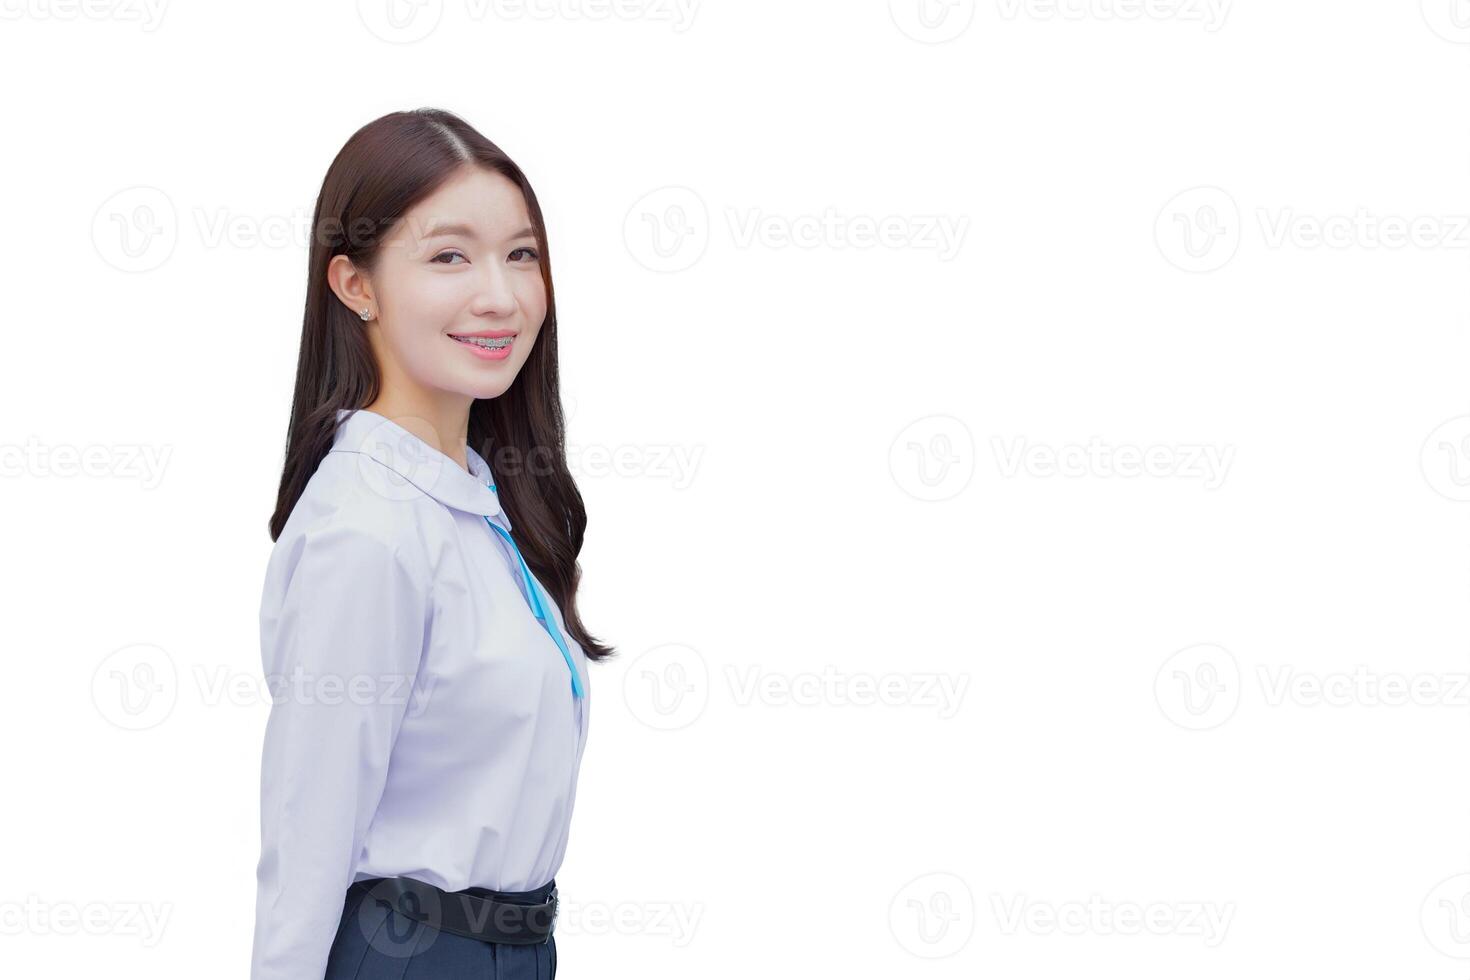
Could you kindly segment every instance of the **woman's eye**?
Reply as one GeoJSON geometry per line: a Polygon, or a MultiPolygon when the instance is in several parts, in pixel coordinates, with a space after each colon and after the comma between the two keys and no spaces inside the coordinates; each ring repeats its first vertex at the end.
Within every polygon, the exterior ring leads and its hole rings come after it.
{"type": "Polygon", "coordinates": [[[435,256],[431,261],[443,264],[454,264],[453,262],[440,262],[448,257],[454,257],[465,258],[462,253],[452,250],[448,250],[435,256]]]}
{"type": "Polygon", "coordinates": [[[525,253],[530,260],[535,261],[540,257],[533,248],[526,247],[522,247],[512,251],[511,255],[513,256],[519,253],[525,253]]]}

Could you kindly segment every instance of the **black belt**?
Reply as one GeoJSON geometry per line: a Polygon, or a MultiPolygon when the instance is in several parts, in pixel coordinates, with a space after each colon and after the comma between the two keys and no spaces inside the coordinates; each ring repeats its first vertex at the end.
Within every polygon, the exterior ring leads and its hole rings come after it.
{"type": "Polygon", "coordinates": [[[387,902],[400,914],[443,931],[488,942],[527,945],[548,942],[553,934],[558,902],[558,892],[554,882],[545,902],[538,904],[524,904],[473,894],[467,891],[449,892],[413,878],[399,876],[360,883],[368,886],[370,897],[387,902]]]}

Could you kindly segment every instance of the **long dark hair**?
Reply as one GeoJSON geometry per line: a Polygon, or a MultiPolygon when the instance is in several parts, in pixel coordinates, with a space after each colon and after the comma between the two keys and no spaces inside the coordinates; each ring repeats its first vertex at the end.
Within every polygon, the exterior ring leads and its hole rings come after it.
{"type": "Polygon", "coordinates": [[[333,444],[338,410],[362,408],[376,400],[382,379],[360,320],[341,303],[326,281],[331,258],[346,254],[357,268],[371,274],[383,239],[404,214],[467,163],[503,175],[521,188],[535,234],[547,299],[547,313],[534,346],[514,383],[500,397],[474,400],[469,415],[468,442],[491,463],[497,482],[497,494],[513,526],[525,560],[556,601],[570,633],[591,660],[613,656],[615,650],[590,636],[576,610],[580,552],[586,525],[585,505],[567,466],[559,385],[555,299],[544,222],[536,195],[520,168],[501,150],[456,115],[440,109],[425,108],[388,114],[362,127],[343,146],[328,169],[313,214],[305,311],[284,465],[269,536],[275,542],[311,477],[333,444]]]}

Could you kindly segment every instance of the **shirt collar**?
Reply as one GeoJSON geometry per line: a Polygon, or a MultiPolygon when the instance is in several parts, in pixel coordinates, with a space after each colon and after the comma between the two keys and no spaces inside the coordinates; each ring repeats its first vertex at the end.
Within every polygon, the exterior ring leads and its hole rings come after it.
{"type": "MultiPolygon", "coordinates": [[[[465,445],[468,471],[441,451],[387,417],[365,409],[338,409],[337,426],[330,452],[349,452],[361,454],[361,460],[372,459],[427,495],[450,507],[469,513],[506,520],[495,491],[493,474],[487,462],[471,446],[465,445]]],[[[376,487],[385,473],[375,467],[367,479],[376,487]]],[[[382,490],[392,492],[392,484],[384,482],[382,490]]],[[[396,497],[402,499],[402,491],[398,488],[396,497]]]]}

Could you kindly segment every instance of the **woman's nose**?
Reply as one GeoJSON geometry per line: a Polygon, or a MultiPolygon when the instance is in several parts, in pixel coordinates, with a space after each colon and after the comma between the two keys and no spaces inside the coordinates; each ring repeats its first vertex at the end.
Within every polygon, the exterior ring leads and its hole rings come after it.
{"type": "Polygon", "coordinates": [[[472,305],[472,312],[478,315],[508,315],[516,309],[516,300],[506,276],[500,271],[492,270],[481,277],[472,305]]]}

